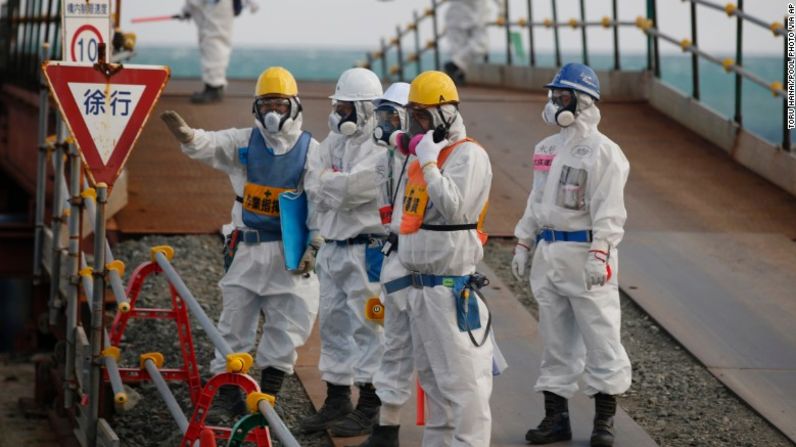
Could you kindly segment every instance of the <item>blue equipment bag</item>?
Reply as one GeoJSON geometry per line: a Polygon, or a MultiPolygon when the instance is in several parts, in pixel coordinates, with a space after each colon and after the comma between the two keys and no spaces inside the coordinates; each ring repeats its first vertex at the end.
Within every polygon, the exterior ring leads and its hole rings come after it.
{"type": "Polygon", "coordinates": [[[309,230],[306,224],[308,212],[308,206],[306,194],[304,192],[286,191],[279,195],[280,220],[285,262],[285,266],[287,270],[293,271],[298,269],[300,262],[309,243],[309,230]]]}

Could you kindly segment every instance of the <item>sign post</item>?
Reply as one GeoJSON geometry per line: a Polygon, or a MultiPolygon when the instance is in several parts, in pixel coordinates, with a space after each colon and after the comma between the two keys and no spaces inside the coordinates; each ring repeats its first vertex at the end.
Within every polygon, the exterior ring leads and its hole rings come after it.
{"type": "MultiPolygon", "coordinates": [[[[103,358],[103,323],[106,264],[105,259],[105,208],[110,189],[122,170],[134,145],[169,78],[169,68],[162,66],[115,65],[106,63],[105,54],[106,44],[100,41],[97,45],[97,63],[89,66],[83,63],[50,61],[43,63],[42,70],[59,110],[78,148],[90,183],[96,188],[97,199],[94,240],[93,294],[91,298],[91,333],[90,342],[92,357],[88,388],[89,404],[85,436],[86,445],[93,447],[97,445],[99,414],[99,395],[103,358]]],[[[80,5],[92,10],[104,3],[80,0],[80,5]]],[[[87,31],[78,31],[73,35],[78,36],[87,31]]]]}

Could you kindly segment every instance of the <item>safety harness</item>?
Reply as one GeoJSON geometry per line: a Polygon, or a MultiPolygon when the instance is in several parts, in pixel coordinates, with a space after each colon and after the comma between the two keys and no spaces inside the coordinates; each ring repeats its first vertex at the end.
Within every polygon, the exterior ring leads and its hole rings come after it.
{"type": "Polygon", "coordinates": [[[417,288],[444,286],[452,289],[453,293],[457,300],[461,299],[461,303],[457,303],[457,312],[461,313],[457,317],[461,328],[466,331],[473,345],[477,347],[483,346],[491,330],[492,315],[485,297],[480,293],[480,289],[490,284],[489,280],[482,274],[476,272],[471,275],[440,275],[424,274],[417,272],[411,272],[410,274],[390,281],[384,284],[385,291],[388,295],[410,287],[417,288]],[[472,333],[469,315],[471,306],[477,307],[477,302],[469,302],[471,293],[480,297],[487,309],[488,317],[482,340],[478,342],[472,333]]]}

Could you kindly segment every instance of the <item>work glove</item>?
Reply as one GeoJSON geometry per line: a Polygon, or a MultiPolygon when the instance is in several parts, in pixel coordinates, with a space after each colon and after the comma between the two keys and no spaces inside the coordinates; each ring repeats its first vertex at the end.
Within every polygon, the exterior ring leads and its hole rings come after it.
{"type": "Polygon", "coordinates": [[[315,270],[317,252],[324,241],[319,236],[311,240],[304,253],[300,261],[298,269],[293,272],[294,274],[301,275],[305,275],[315,270]]]}
{"type": "Polygon", "coordinates": [[[588,257],[585,266],[586,289],[589,290],[594,286],[603,286],[611,277],[611,269],[608,263],[609,251],[599,250],[593,250],[588,251],[588,257]]]}
{"type": "Polygon", "coordinates": [[[172,133],[180,143],[185,144],[190,143],[193,139],[195,132],[176,111],[165,111],[160,116],[172,133]]]}
{"type": "Polygon", "coordinates": [[[435,143],[433,139],[433,130],[429,130],[418,144],[416,150],[416,155],[420,163],[421,167],[430,162],[436,162],[441,150],[448,145],[448,141],[444,139],[440,143],[435,143]]]}
{"type": "Polygon", "coordinates": [[[515,247],[514,252],[514,256],[512,260],[512,272],[515,278],[519,281],[523,280],[529,267],[529,263],[528,262],[533,253],[536,244],[532,241],[519,241],[515,247]]]}

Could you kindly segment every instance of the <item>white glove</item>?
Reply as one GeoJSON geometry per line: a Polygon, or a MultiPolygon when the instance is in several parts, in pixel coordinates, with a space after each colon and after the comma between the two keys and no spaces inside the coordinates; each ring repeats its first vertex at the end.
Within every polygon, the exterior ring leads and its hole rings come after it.
{"type": "Polygon", "coordinates": [[[304,253],[300,261],[298,269],[292,272],[295,274],[308,274],[315,270],[317,251],[324,242],[324,241],[321,237],[317,237],[311,240],[304,253]]]}
{"type": "Polygon", "coordinates": [[[514,256],[512,260],[512,273],[518,281],[522,281],[529,267],[528,261],[533,251],[534,245],[532,241],[528,246],[520,242],[519,241],[514,250],[514,256]]]}
{"type": "Polygon", "coordinates": [[[448,145],[448,141],[444,139],[438,143],[433,142],[433,130],[429,130],[418,144],[416,150],[416,155],[420,163],[421,167],[426,165],[426,163],[432,162],[436,162],[441,150],[448,145]]]}
{"type": "Polygon", "coordinates": [[[589,250],[588,257],[585,267],[586,286],[588,290],[597,285],[602,286],[611,278],[611,270],[608,264],[608,252],[601,250],[589,250]]]}
{"type": "Polygon", "coordinates": [[[194,136],[194,131],[176,111],[165,111],[160,116],[169,129],[180,143],[186,144],[192,141],[194,136]]]}

